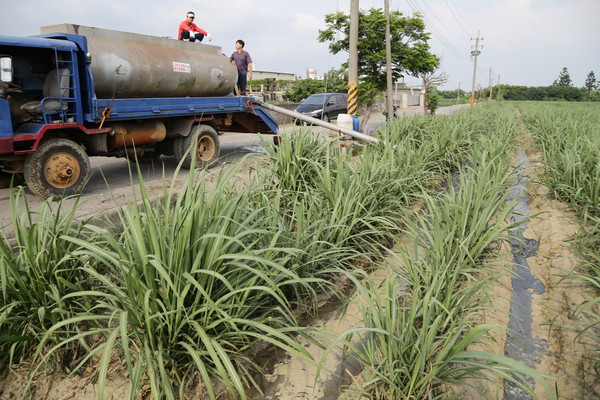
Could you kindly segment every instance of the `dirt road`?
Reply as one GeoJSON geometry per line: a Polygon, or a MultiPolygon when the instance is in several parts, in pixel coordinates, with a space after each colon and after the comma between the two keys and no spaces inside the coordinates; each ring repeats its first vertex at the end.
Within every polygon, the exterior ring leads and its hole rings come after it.
{"type": "MultiPolygon", "coordinates": [[[[92,176],[82,197],[84,204],[79,210],[78,217],[83,218],[89,216],[109,213],[119,205],[126,203],[132,197],[132,184],[136,187],[139,182],[135,168],[129,169],[132,165],[126,159],[110,157],[93,157],[90,159],[92,168],[92,176]]],[[[217,168],[228,162],[238,160],[244,156],[254,152],[260,148],[261,140],[259,136],[252,134],[227,134],[221,135],[221,159],[217,168]]],[[[151,190],[163,187],[163,177],[172,178],[177,167],[177,163],[174,157],[162,156],[159,163],[140,165],[144,181],[151,190]]],[[[11,211],[9,205],[9,195],[10,189],[0,189],[0,230],[10,231],[11,211]]],[[[26,198],[33,211],[42,203],[43,199],[27,191],[26,198]]],[[[175,181],[183,181],[188,174],[188,170],[182,169],[175,181]]],[[[64,202],[67,207],[73,204],[74,200],[69,199],[64,202]]]]}

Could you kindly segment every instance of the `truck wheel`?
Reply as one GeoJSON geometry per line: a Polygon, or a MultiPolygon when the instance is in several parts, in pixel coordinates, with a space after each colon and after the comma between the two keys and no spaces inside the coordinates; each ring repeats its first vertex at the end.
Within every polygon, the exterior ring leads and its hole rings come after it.
{"type": "Polygon", "coordinates": [[[91,174],[89,159],[83,148],[72,140],[61,138],[53,138],[41,143],[35,152],[27,156],[24,167],[24,175],[26,184],[32,192],[43,197],[55,196],[59,198],[81,193],[91,174]]]}
{"type": "Polygon", "coordinates": [[[193,131],[186,137],[179,138],[175,139],[173,148],[175,157],[180,161],[183,167],[188,168],[192,168],[192,153],[197,142],[196,155],[196,167],[209,167],[218,159],[220,151],[220,145],[218,135],[215,129],[210,126],[201,124],[191,130],[193,131]]]}

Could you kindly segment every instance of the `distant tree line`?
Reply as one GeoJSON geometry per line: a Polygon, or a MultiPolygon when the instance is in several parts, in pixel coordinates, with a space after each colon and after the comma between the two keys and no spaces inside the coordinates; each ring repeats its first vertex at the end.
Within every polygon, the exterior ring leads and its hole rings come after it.
{"type": "MultiPolygon", "coordinates": [[[[518,86],[506,85],[500,85],[492,89],[503,99],[508,100],[522,100],[555,101],[600,101],[600,96],[596,90],[590,91],[584,88],[579,88],[571,86],[563,86],[557,85],[537,87],[518,86]]],[[[487,94],[490,91],[486,90],[487,94]]]]}
{"type": "MultiPolygon", "coordinates": [[[[588,74],[583,87],[574,87],[568,70],[565,66],[559,74],[558,78],[549,86],[530,87],[526,86],[504,85],[498,85],[491,88],[493,99],[516,100],[551,101],[600,101],[600,81],[597,80],[593,71],[588,74]]],[[[470,95],[470,93],[462,90],[440,91],[441,98],[452,99],[458,99],[462,102],[465,96],[470,95]]],[[[490,88],[485,88],[476,93],[476,98],[488,99],[490,94],[490,88]]]]}
{"type": "Polygon", "coordinates": [[[504,85],[500,85],[495,88],[496,93],[500,93],[501,98],[508,100],[517,100],[570,101],[600,101],[600,83],[596,79],[594,72],[590,71],[586,79],[583,87],[574,87],[567,67],[563,67],[557,78],[550,86],[535,87],[504,85]]]}

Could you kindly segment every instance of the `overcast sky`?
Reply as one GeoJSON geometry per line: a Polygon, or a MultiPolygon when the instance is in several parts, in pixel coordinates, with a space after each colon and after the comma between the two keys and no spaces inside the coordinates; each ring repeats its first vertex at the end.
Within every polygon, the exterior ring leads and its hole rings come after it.
{"type": "MultiPolygon", "coordinates": [[[[483,38],[477,71],[477,86],[488,86],[491,68],[493,81],[515,85],[544,86],[552,84],[563,67],[568,67],[574,86],[582,87],[589,72],[593,71],[600,80],[600,0],[390,0],[390,8],[409,14],[418,11],[425,15],[427,30],[433,34],[430,43],[433,52],[443,59],[440,71],[450,75],[450,80],[442,89],[464,88],[470,91],[473,72],[473,64],[470,53],[478,35],[483,38]]],[[[196,13],[196,24],[211,33],[213,39],[210,44],[220,46],[225,54],[232,54],[235,40],[243,38],[258,70],[294,73],[304,78],[308,67],[315,68],[320,75],[332,68],[338,68],[347,59],[347,54],[330,55],[327,44],[317,42],[318,30],[325,28],[324,15],[339,10],[349,12],[350,0],[225,0],[209,1],[191,0],[178,2],[150,0],[0,0],[3,18],[0,27],[0,35],[26,36],[39,34],[39,26],[69,23],[160,36],[176,37],[178,24],[190,9],[196,13]]],[[[360,8],[366,10],[372,7],[384,8],[384,0],[359,0],[360,8]]],[[[417,84],[418,79],[406,78],[408,84],[417,84]]]]}

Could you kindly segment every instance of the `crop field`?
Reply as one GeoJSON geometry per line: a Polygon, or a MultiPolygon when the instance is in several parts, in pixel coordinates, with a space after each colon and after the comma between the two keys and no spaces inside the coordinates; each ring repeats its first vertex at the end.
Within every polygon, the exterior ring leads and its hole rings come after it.
{"type": "Polygon", "coordinates": [[[325,138],[302,126],[248,168],[248,163],[233,164],[219,173],[200,171],[189,176],[178,194],[166,180],[162,197],[152,199],[142,187],[136,203],[118,208],[117,218],[75,219],[77,207],[67,209],[50,200],[34,212],[28,205],[22,189],[15,189],[10,199],[15,237],[0,237],[0,399],[384,399],[600,399],[600,103],[487,103],[446,116],[398,117],[374,133],[381,139],[377,145],[363,145],[340,138],[325,138]]]}

